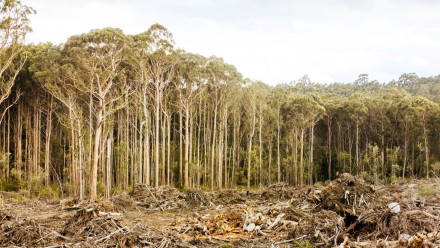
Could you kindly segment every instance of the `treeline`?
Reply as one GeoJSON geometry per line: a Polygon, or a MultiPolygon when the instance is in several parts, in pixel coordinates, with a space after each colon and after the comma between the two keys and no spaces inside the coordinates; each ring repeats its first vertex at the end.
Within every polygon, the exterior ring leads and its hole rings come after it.
{"type": "MultiPolygon", "coordinates": [[[[156,186],[169,185],[185,188],[219,189],[240,186],[254,187],[283,181],[297,186],[333,179],[339,173],[348,172],[362,176],[374,182],[387,182],[396,178],[429,177],[440,170],[439,110],[437,89],[440,85],[440,77],[420,78],[413,74],[404,74],[396,81],[384,84],[369,80],[367,75],[363,74],[351,84],[326,84],[312,83],[306,75],[298,81],[273,87],[260,82],[244,79],[234,66],[228,64],[218,57],[205,57],[176,49],[170,31],[158,24],[154,24],[146,32],[135,35],[125,35],[120,29],[106,28],[70,37],[63,45],[43,44],[23,46],[21,38],[7,43],[0,51],[2,58],[0,109],[0,188],[12,190],[35,187],[39,184],[59,188],[65,193],[93,200],[102,196],[109,198],[114,191],[128,190],[137,183],[156,186]]],[[[23,38],[28,27],[26,18],[23,22],[23,38]]]]}

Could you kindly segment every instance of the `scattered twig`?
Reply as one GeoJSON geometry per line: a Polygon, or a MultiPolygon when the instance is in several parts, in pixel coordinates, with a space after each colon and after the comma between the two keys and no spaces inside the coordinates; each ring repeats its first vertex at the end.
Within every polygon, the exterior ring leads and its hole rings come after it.
{"type": "Polygon", "coordinates": [[[292,239],[281,241],[275,242],[274,244],[276,245],[288,243],[298,240],[300,240],[306,237],[307,237],[307,235],[303,235],[297,238],[293,239],[292,239]]]}
{"type": "Polygon", "coordinates": [[[438,216],[436,216],[427,212],[419,210],[412,210],[404,212],[404,214],[409,215],[414,215],[421,214],[436,220],[439,221],[440,221],[440,217],[438,216]]]}

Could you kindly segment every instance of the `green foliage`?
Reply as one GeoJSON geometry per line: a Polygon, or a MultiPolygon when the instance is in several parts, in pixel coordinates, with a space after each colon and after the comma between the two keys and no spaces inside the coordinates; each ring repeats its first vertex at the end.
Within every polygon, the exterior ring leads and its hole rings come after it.
{"type": "Polygon", "coordinates": [[[439,178],[440,176],[440,161],[437,161],[431,164],[432,171],[435,177],[439,178]]]}
{"type": "Polygon", "coordinates": [[[74,185],[73,185],[67,181],[66,181],[62,183],[63,193],[66,195],[73,195],[74,193],[74,185]]]}
{"type": "Polygon", "coordinates": [[[43,181],[41,177],[37,177],[29,181],[29,182],[27,186],[28,191],[29,190],[31,198],[32,197],[38,197],[41,186],[42,188],[43,182],[43,181]]]}
{"type": "Polygon", "coordinates": [[[47,199],[59,199],[61,195],[61,193],[59,187],[53,186],[41,186],[38,192],[38,198],[47,199]]]}
{"type": "Polygon", "coordinates": [[[17,192],[21,189],[23,185],[17,180],[7,180],[3,178],[1,179],[0,180],[0,190],[10,192],[17,192]]]}
{"type": "Polygon", "coordinates": [[[423,182],[422,181],[419,185],[418,190],[418,195],[422,197],[427,197],[435,195],[438,193],[440,193],[440,189],[439,186],[437,186],[429,185],[423,182]]]}
{"type": "Polygon", "coordinates": [[[362,161],[362,165],[366,167],[367,171],[364,172],[366,173],[361,173],[361,175],[366,181],[377,183],[380,164],[379,149],[378,145],[373,145],[369,144],[368,147],[367,151],[365,153],[362,161]]]}
{"type": "Polygon", "coordinates": [[[311,243],[309,242],[311,241],[306,240],[304,241],[295,241],[295,244],[297,248],[314,248],[313,244],[311,243]]]}
{"type": "Polygon", "coordinates": [[[324,186],[323,182],[319,181],[315,183],[314,184],[314,188],[319,189],[317,190],[321,190],[325,188],[325,184],[324,186]]]}
{"type": "Polygon", "coordinates": [[[218,247],[223,248],[234,248],[234,246],[230,244],[222,244],[218,247]]]}
{"type": "Polygon", "coordinates": [[[32,198],[53,199],[57,199],[60,197],[61,193],[59,187],[50,185],[45,187],[44,182],[44,174],[42,173],[41,172],[40,176],[33,179],[29,182],[27,186],[28,186],[29,196],[32,198]]]}
{"type": "Polygon", "coordinates": [[[375,183],[375,179],[374,179],[373,175],[365,171],[363,173],[362,171],[359,175],[359,177],[366,181],[367,182],[371,183],[375,183]]]}
{"type": "Polygon", "coordinates": [[[237,185],[240,186],[247,185],[247,178],[246,174],[244,170],[239,170],[241,171],[238,171],[236,178],[237,176],[237,185]]]}
{"type": "Polygon", "coordinates": [[[102,196],[105,195],[105,186],[104,182],[100,181],[98,181],[97,186],[97,194],[98,196],[102,196]]]}
{"type": "Polygon", "coordinates": [[[123,193],[130,192],[133,190],[133,186],[132,185],[128,185],[130,186],[127,186],[125,190],[120,186],[114,187],[111,189],[111,191],[110,195],[112,196],[113,195],[118,195],[123,193]]]}
{"type": "Polygon", "coordinates": [[[30,194],[29,190],[25,190],[23,189],[19,191],[17,195],[16,195],[14,199],[17,201],[22,202],[26,201],[30,199],[30,194]]]}
{"type": "Polygon", "coordinates": [[[345,152],[339,152],[337,155],[338,168],[340,171],[340,173],[344,173],[350,171],[352,159],[352,157],[349,153],[345,152]]]}

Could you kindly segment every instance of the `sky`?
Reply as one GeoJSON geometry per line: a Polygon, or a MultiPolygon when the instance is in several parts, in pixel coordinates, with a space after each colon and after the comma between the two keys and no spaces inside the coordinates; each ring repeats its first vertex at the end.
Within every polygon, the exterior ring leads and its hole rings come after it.
{"type": "Polygon", "coordinates": [[[244,77],[265,82],[272,85],[294,81],[308,74],[312,81],[323,83],[340,82],[347,83],[355,81],[360,74],[369,74],[369,78],[383,82],[396,80],[404,73],[415,73],[420,76],[440,75],[440,1],[434,0],[224,0],[220,1],[208,0],[22,0],[23,3],[34,8],[38,13],[31,17],[31,25],[34,31],[26,38],[28,43],[50,42],[57,44],[65,42],[69,36],[88,32],[93,29],[108,27],[120,28],[127,34],[136,34],[145,31],[154,23],[161,23],[173,34],[176,46],[190,52],[208,56],[215,55],[234,65],[244,77]]]}

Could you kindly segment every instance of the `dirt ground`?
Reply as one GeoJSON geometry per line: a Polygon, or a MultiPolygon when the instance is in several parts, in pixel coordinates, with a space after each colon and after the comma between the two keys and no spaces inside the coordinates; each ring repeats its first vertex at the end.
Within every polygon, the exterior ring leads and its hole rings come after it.
{"type": "Polygon", "coordinates": [[[190,190],[183,192],[168,186],[155,188],[138,185],[130,193],[115,196],[109,201],[101,201],[96,203],[80,202],[70,199],[53,202],[35,200],[19,201],[2,196],[0,207],[0,247],[7,247],[415,247],[440,247],[440,180],[409,181],[390,185],[372,185],[359,178],[344,173],[337,179],[325,186],[315,187],[295,188],[285,184],[276,184],[269,187],[247,191],[243,190],[228,189],[220,192],[205,192],[198,190],[190,190]]]}

